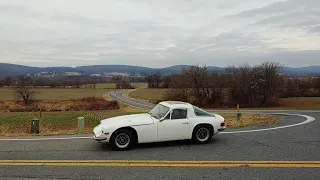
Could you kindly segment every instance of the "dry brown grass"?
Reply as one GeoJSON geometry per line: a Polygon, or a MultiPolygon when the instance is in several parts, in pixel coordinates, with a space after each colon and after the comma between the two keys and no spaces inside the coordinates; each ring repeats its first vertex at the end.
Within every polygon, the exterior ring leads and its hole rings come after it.
{"type": "Polygon", "coordinates": [[[237,114],[235,113],[221,113],[220,115],[224,117],[226,121],[227,127],[232,129],[235,128],[239,128],[251,126],[258,126],[271,125],[275,125],[278,121],[278,117],[273,115],[263,114],[242,114],[241,118],[238,122],[237,118],[237,114]]]}
{"type": "Polygon", "coordinates": [[[119,103],[116,101],[109,101],[101,97],[85,97],[85,98],[65,100],[38,100],[32,103],[32,104],[28,106],[24,105],[22,101],[0,101],[0,110],[10,112],[29,112],[40,111],[40,110],[44,112],[53,111],[76,111],[97,110],[120,109],[119,103]]]}
{"type": "Polygon", "coordinates": [[[291,108],[304,109],[320,109],[320,97],[296,97],[294,98],[284,98],[280,99],[280,105],[283,107],[291,108]]]}
{"type": "MultiPolygon", "coordinates": [[[[62,100],[79,98],[96,96],[94,97],[101,97],[109,92],[115,90],[113,89],[88,89],[90,88],[84,89],[75,89],[51,88],[35,88],[35,90],[39,93],[36,95],[36,99],[43,100],[62,100]]],[[[14,94],[14,89],[12,88],[0,88],[0,100],[13,100],[15,99],[14,94]]]]}

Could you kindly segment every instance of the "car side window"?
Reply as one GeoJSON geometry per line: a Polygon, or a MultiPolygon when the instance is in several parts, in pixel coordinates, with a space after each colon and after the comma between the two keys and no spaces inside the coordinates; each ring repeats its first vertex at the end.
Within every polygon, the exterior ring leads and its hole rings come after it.
{"type": "Polygon", "coordinates": [[[171,119],[186,119],[187,117],[187,110],[185,109],[174,109],[172,112],[171,119]]]}

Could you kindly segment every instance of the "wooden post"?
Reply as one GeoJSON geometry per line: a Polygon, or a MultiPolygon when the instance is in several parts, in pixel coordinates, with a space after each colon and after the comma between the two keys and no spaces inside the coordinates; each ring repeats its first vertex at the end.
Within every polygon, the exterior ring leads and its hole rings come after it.
{"type": "MultiPolygon", "coordinates": [[[[237,121],[239,121],[240,120],[242,115],[239,111],[240,109],[239,104],[237,104],[237,121]]],[[[241,123],[242,123],[242,122],[241,121],[241,123]]]]}

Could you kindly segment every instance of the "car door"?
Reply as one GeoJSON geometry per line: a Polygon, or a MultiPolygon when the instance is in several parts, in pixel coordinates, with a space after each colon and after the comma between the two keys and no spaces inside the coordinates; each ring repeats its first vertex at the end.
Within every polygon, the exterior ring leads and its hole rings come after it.
{"type": "Polygon", "coordinates": [[[158,122],[158,138],[160,141],[167,140],[176,140],[185,139],[189,137],[190,126],[189,120],[187,116],[187,109],[172,109],[165,119],[161,121],[158,122]]]}

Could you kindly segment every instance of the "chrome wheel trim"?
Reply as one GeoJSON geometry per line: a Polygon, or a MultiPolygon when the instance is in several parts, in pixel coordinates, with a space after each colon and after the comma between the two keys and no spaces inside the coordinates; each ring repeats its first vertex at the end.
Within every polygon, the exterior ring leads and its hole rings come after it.
{"type": "Polygon", "coordinates": [[[117,135],[115,139],[115,143],[117,147],[122,148],[126,148],[130,143],[130,138],[128,134],[124,133],[121,133],[117,135]]]}
{"type": "Polygon", "coordinates": [[[196,134],[196,136],[199,141],[203,142],[209,139],[210,133],[209,129],[204,127],[200,127],[202,128],[199,128],[196,134]]]}

